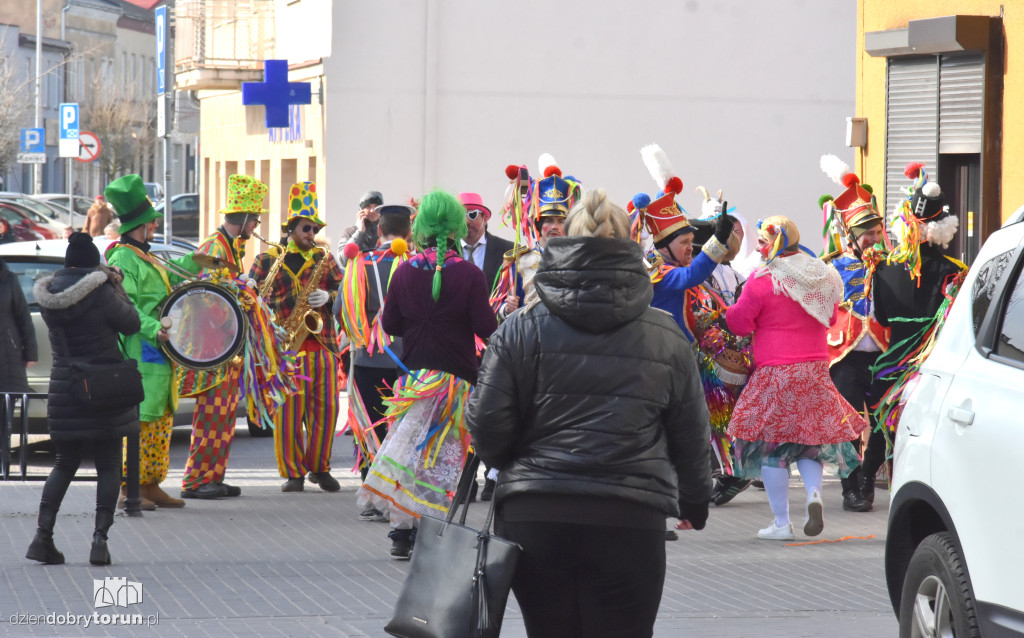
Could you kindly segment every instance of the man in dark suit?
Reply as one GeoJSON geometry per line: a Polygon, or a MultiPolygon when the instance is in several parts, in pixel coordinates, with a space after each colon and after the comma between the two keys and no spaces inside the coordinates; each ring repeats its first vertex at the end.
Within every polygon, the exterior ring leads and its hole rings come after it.
{"type": "Polygon", "coordinates": [[[478,193],[460,193],[460,199],[467,211],[467,235],[461,242],[462,257],[478,267],[483,271],[489,290],[493,288],[497,274],[502,264],[504,254],[513,249],[513,242],[491,235],[486,229],[487,222],[491,216],[491,210],[483,205],[482,198],[478,193]]]}

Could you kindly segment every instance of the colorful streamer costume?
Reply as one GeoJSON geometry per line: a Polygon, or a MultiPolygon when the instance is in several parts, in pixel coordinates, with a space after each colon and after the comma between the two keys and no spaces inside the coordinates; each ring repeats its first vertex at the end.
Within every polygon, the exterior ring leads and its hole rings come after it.
{"type": "MultiPolygon", "coordinates": [[[[348,408],[346,426],[352,433],[356,449],[356,464],[364,477],[387,433],[386,414],[382,393],[393,386],[398,376],[398,367],[393,357],[400,358],[402,353],[400,340],[394,340],[381,329],[379,320],[391,278],[398,265],[408,259],[408,246],[404,239],[398,238],[393,241],[388,240],[372,251],[360,253],[348,262],[339,295],[338,313],[342,327],[348,336],[352,351],[348,408]]],[[[404,216],[406,229],[412,212],[411,206],[389,206],[378,207],[382,216],[396,214],[404,216]]]]}
{"type": "Polygon", "coordinates": [[[516,236],[513,249],[505,253],[502,267],[497,278],[497,283],[490,299],[491,306],[499,319],[505,319],[512,311],[506,305],[507,298],[512,294],[518,298],[520,308],[538,301],[532,281],[540,265],[546,240],[541,234],[545,218],[564,220],[570,209],[582,195],[582,186],[579,180],[571,175],[563,177],[562,172],[554,158],[546,153],[539,157],[539,167],[543,177],[536,181],[529,177],[526,167],[511,165],[506,168],[506,175],[511,181],[502,213],[503,224],[512,227],[516,236]]]}
{"type": "Polygon", "coordinates": [[[877,425],[865,451],[864,468],[865,493],[873,493],[875,473],[890,455],[892,434],[898,425],[901,395],[930,353],[936,337],[968,269],[962,262],[943,254],[957,231],[959,222],[943,203],[941,187],[934,182],[929,182],[923,163],[910,163],[904,172],[914,183],[907,189],[908,197],[896,210],[892,225],[899,239],[898,246],[876,270],[872,283],[876,317],[881,324],[891,329],[890,347],[877,361],[872,371],[877,376],[870,392],[877,402],[873,407],[877,425]]]}
{"type": "Polygon", "coordinates": [[[423,514],[441,517],[448,511],[471,442],[462,415],[478,368],[475,339],[488,337],[498,325],[488,302],[488,289],[481,270],[447,249],[451,240],[456,244],[466,233],[465,209],[454,195],[437,189],[424,196],[413,224],[414,239],[424,251],[398,267],[392,278],[380,323],[388,334],[403,338],[405,375],[397,381],[392,397],[386,399],[390,429],[357,496],[359,508],[375,507],[390,517],[393,557],[407,559],[413,543],[412,529],[423,514]]]}
{"type": "MultiPolygon", "coordinates": [[[[250,277],[257,281],[261,290],[268,283],[266,302],[274,311],[279,326],[287,325],[298,304],[303,304],[313,317],[319,317],[323,327],[318,333],[311,333],[295,345],[297,356],[296,392],[288,392],[275,418],[274,440],[280,475],[287,480],[283,491],[302,491],[302,478],[308,473],[325,489],[338,490],[336,480],[329,476],[331,453],[338,413],[338,341],[330,301],[337,294],[343,275],[331,252],[316,246],[304,251],[291,238],[282,255],[276,247],[258,257],[250,269],[250,277]],[[317,307],[309,308],[309,297],[319,291],[327,291],[328,302],[317,307]],[[281,262],[274,279],[267,283],[272,268],[281,256],[281,262]]],[[[282,230],[291,233],[299,225],[325,226],[317,212],[316,186],[311,181],[292,185],[289,208],[291,212],[282,230]]]]}
{"type": "MultiPolygon", "coordinates": [[[[240,367],[233,361],[209,371],[189,370],[178,367],[177,376],[179,396],[195,396],[196,406],[193,414],[191,443],[181,489],[186,492],[196,490],[202,486],[223,482],[234,432],[236,407],[238,402],[240,367]]],[[[232,237],[222,226],[202,244],[197,252],[209,255],[235,266],[240,272],[244,255],[244,245],[239,238],[232,237]]]]}

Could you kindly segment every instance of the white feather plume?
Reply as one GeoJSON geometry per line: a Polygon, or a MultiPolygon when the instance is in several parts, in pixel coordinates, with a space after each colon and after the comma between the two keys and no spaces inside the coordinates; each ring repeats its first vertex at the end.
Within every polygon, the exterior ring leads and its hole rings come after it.
{"type": "Polygon", "coordinates": [[[821,155],[820,166],[823,172],[838,185],[845,187],[842,180],[845,175],[851,172],[849,167],[846,163],[836,156],[831,154],[821,155]]]}
{"type": "Polygon", "coordinates": [[[544,153],[540,155],[538,162],[539,168],[539,175],[543,177],[547,168],[551,166],[558,166],[558,163],[552,155],[548,153],[544,153]]]}
{"type": "Polygon", "coordinates": [[[670,179],[676,175],[667,156],[658,144],[650,144],[641,148],[641,154],[644,163],[659,188],[664,189],[670,179]]]}

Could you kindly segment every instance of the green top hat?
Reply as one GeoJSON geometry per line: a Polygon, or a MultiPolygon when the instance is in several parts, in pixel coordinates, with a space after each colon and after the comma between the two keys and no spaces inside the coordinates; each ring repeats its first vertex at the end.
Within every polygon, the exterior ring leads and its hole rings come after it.
{"type": "Polygon", "coordinates": [[[130,174],[119,178],[110,183],[105,189],[104,194],[109,203],[113,206],[121,224],[119,229],[122,234],[126,233],[144,224],[164,216],[155,210],[147,195],[142,178],[136,174],[130,174]]]}

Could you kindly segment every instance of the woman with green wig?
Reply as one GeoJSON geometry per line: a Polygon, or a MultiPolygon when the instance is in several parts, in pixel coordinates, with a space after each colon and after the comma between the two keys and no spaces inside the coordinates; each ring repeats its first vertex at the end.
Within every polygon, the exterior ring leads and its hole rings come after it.
{"type": "Polygon", "coordinates": [[[424,195],[413,223],[413,237],[422,252],[399,266],[393,275],[381,317],[382,328],[390,335],[403,337],[403,374],[394,385],[392,398],[386,399],[390,429],[357,496],[360,507],[371,505],[390,515],[391,556],[398,559],[409,559],[418,519],[424,514],[443,518],[447,513],[471,441],[463,422],[463,410],[478,373],[477,342],[487,338],[498,326],[488,301],[489,292],[481,269],[465,261],[454,248],[467,231],[465,208],[455,195],[439,189],[424,195]]]}

